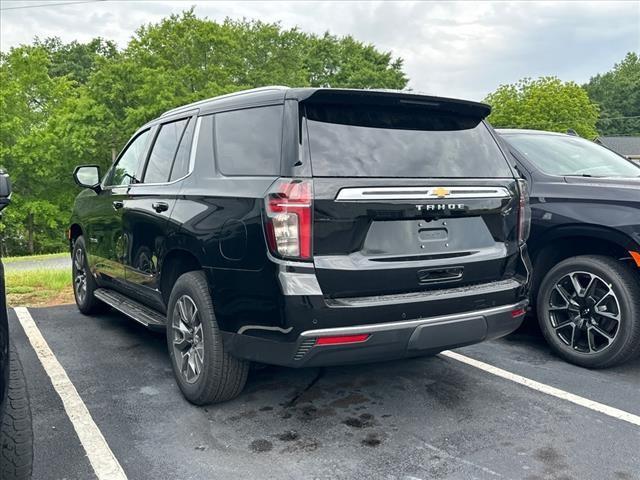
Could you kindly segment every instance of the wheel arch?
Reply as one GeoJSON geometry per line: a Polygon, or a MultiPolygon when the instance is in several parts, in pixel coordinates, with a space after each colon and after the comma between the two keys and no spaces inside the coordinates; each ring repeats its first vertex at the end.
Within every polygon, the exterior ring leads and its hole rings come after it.
{"type": "Polygon", "coordinates": [[[202,266],[197,257],[191,252],[184,249],[176,248],[168,252],[164,257],[160,273],[160,290],[165,306],[168,305],[172,287],[181,275],[190,271],[201,270],[202,266]]]}
{"type": "Polygon", "coordinates": [[[84,232],[82,226],[78,223],[76,222],[71,224],[68,230],[68,238],[70,250],[71,251],[73,247],[73,245],[76,239],[80,236],[84,235],[84,232]]]}
{"type": "Polygon", "coordinates": [[[606,227],[586,225],[565,225],[543,234],[541,240],[530,251],[534,269],[532,289],[533,306],[537,300],[537,293],[545,273],[557,263],[571,257],[583,255],[603,255],[622,261],[631,260],[629,252],[633,247],[630,239],[622,233],[614,229],[606,227]]]}

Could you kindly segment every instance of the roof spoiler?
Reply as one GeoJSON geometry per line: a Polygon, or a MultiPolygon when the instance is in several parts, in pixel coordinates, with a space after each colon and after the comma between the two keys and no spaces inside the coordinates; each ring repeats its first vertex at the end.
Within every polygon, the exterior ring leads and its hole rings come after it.
{"type": "Polygon", "coordinates": [[[479,119],[485,119],[491,112],[491,106],[483,103],[449,98],[430,96],[399,91],[375,90],[335,89],[302,90],[295,97],[300,101],[308,103],[324,103],[393,106],[412,106],[449,112],[479,119]]]}

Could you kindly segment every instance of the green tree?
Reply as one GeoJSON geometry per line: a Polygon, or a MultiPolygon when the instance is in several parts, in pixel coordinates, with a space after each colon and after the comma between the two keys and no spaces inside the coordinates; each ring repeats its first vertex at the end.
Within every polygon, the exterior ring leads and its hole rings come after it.
{"type": "Polygon", "coordinates": [[[585,90],[575,82],[563,82],[555,77],[544,77],[537,79],[526,78],[515,84],[502,85],[494,92],[488,95],[484,100],[492,106],[492,112],[488,119],[496,128],[521,128],[565,132],[569,129],[573,129],[580,135],[587,138],[592,138],[597,134],[595,126],[598,116],[598,107],[591,102],[585,90]]]}
{"type": "Polygon", "coordinates": [[[15,246],[26,248],[31,254],[38,249],[49,250],[54,230],[61,226],[59,204],[60,195],[64,196],[64,186],[58,183],[61,177],[59,169],[63,164],[64,157],[59,154],[59,140],[49,126],[50,120],[63,105],[73,89],[73,82],[65,77],[53,78],[49,76],[50,61],[47,50],[41,46],[22,46],[0,56],[0,163],[11,174],[14,191],[12,207],[5,212],[15,246]]]}
{"type": "Polygon", "coordinates": [[[625,134],[640,135],[640,57],[637,53],[629,52],[621,62],[615,65],[611,71],[593,76],[584,87],[592,100],[600,106],[600,117],[597,123],[597,128],[600,134],[625,134]]]}
{"type": "Polygon", "coordinates": [[[57,77],[66,76],[70,79],[82,84],[86,83],[89,77],[96,67],[96,63],[102,58],[113,58],[117,56],[117,48],[114,42],[105,40],[99,37],[92,40],[85,44],[75,41],[65,44],[57,37],[41,40],[36,38],[34,46],[39,47],[43,47],[49,54],[50,61],[48,70],[51,77],[57,77]]]}

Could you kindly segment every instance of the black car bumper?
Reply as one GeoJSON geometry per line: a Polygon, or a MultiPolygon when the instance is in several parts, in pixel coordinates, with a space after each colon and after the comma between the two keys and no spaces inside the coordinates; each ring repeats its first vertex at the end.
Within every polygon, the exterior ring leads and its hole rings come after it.
{"type": "Polygon", "coordinates": [[[293,341],[282,341],[235,333],[223,332],[225,345],[233,355],[253,361],[292,367],[325,366],[378,361],[433,354],[445,350],[501,337],[510,333],[519,327],[522,322],[527,305],[526,299],[516,303],[495,307],[453,314],[393,322],[358,324],[350,326],[305,330],[293,341]],[[356,343],[324,344],[323,339],[345,337],[345,342],[359,336],[361,340],[356,343]]]}

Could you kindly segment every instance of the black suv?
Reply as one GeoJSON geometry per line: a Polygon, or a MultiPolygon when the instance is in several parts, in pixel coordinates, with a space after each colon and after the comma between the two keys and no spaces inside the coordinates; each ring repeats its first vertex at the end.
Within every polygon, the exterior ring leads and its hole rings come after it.
{"type": "MultiPolygon", "coordinates": [[[[31,478],[33,459],[33,437],[31,413],[27,388],[22,365],[20,361],[14,344],[10,340],[5,291],[4,266],[0,257],[0,479],[25,480],[31,478]]],[[[11,191],[11,186],[8,175],[0,168],[0,216],[3,209],[10,203],[11,191]]]]}
{"type": "Polygon", "coordinates": [[[218,97],[171,110],[138,130],[101,181],[96,166],[77,167],[75,180],[87,189],[78,195],[69,232],[76,300],[80,311],[88,314],[107,304],[149,327],[167,328],[167,342],[177,381],[186,398],[197,405],[233,398],[243,389],[250,361],[297,367],[341,364],[424,355],[505,335],[520,326],[527,304],[529,270],[525,242],[530,224],[524,182],[518,180],[495,136],[484,120],[491,110],[484,104],[396,92],[270,87],[218,97]]]}
{"type": "Polygon", "coordinates": [[[529,248],[534,265],[533,295],[541,328],[549,344],[565,359],[585,367],[608,367],[628,360],[640,354],[640,168],[628,160],[601,146],[576,136],[529,130],[499,130],[501,136],[508,144],[521,172],[530,181],[532,218],[532,229],[529,248]]]}

